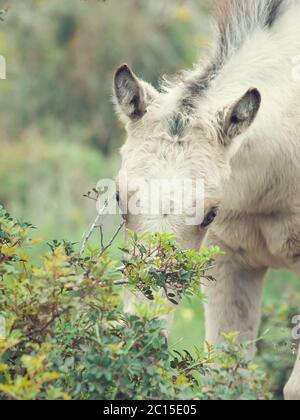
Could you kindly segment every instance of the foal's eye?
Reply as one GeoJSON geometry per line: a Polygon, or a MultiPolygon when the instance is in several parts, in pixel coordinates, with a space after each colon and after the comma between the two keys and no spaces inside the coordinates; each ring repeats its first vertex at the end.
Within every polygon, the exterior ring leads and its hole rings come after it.
{"type": "Polygon", "coordinates": [[[127,214],[125,210],[124,205],[122,201],[121,195],[119,191],[117,191],[115,197],[121,213],[120,213],[125,221],[126,221],[127,216],[126,216],[127,214]]]}
{"type": "Polygon", "coordinates": [[[219,208],[217,207],[213,207],[207,214],[204,219],[201,225],[202,228],[205,228],[209,226],[213,223],[219,212],[219,208]]]}

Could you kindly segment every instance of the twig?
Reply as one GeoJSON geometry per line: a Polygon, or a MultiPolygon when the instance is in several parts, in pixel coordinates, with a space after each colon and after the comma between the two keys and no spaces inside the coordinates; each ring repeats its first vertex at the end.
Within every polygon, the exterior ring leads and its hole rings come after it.
{"type": "Polygon", "coordinates": [[[104,253],[105,253],[107,249],[109,249],[117,237],[120,232],[123,228],[125,224],[124,220],[119,226],[109,242],[108,243],[108,244],[104,246],[103,241],[103,231],[102,227],[100,228],[101,234],[101,240],[102,244],[101,246],[102,248],[100,254],[99,252],[99,257],[102,257],[104,253]]]}
{"type": "Polygon", "coordinates": [[[80,256],[82,256],[89,241],[95,229],[102,217],[104,212],[108,205],[108,202],[107,199],[102,209],[99,211],[97,216],[93,223],[91,225],[87,232],[84,236],[83,242],[80,251],[80,256]]]}
{"type": "Polygon", "coordinates": [[[118,280],[113,282],[114,287],[115,286],[119,286],[128,285],[129,283],[129,281],[124,279],[122,280],[118,280]]]}
{"type": "Polygon", "coordinates": [[[99,228],[100,228],[100,235],[101,249],[104,249],[105,245],[104,244],[104,238],[103,225],[101,224],[99,228]]]}
{"type": "Polygon", "coordinates": [[[49,328],[54,322],[68,311],[68,309],[66,309],[58,313],[52,315],[51,319],[42,327],[38,329],[31,331],[30,332],[26,334],[26,338],[30,338],[36,335],[41,334],[49,328]]]}
{"type": "MultiPolygon", "coordinates": [[[[119,280],[117,280],[113,282],[110,284],[107,283],[107,284],[97,280],[92,278],[93,281],[98,284],[96,285],[102,288],[112,286],[125,286],[130,284],[129,281],[124,278],[119,280]]],[[[74,287],[72,286],[68,286],[70,287],[65,287],[65,289],[67,292],[71,292],[74,291],[74,287]]]]}

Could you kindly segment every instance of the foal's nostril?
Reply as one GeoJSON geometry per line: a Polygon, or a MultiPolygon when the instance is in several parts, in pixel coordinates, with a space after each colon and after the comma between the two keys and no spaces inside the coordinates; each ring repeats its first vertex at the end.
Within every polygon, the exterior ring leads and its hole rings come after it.
{"type": "Polygon", "coordinates": [[[116,200],[119,205],[120,203],[120,194],[118,190],[116,193],[116,200]]]}

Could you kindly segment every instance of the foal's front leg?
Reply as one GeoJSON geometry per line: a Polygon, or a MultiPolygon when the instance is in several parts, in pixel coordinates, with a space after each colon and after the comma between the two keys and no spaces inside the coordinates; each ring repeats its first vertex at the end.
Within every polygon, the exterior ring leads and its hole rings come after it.
{"type": "Polygon", "coordinates": [[[209,283],[202,288],[208,299],[206,307],[206,338],[209,343],[215,345],[222,343],[224,339],[221,333],[238,332],[240,341],[254,342],[249,352],[249,357],[253,357],[256,351],[256,347],[254,343],[257,337],[261,319],[261,308],[262,302],[263,280],[267,270],[263,269],[259,270],[252,269],[246,264],[241,256],[236,254],[210,234],[208,240],[208,246],[211,244],[218,245],[225,254],[217,257],[215,267],[212,271],[212,275],[216,281],[209,283]]]}

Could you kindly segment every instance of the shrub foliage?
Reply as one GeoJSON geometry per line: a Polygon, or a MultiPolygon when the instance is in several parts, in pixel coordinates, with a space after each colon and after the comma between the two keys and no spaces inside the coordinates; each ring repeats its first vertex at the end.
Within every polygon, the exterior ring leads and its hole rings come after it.
{"type": "Polygon", "coordinates": [[[236,334],[225,335],[225,343],[219,350],[207,344],[205,351],[196,350],[192,356],[189,352],[177,353],[169,349],[163,333],[164,325],[159,316],[170,311],[170,301],[176,303],[182,296],[197,293],[199,289],[199,277],[208,277],[213,258],[218,250],[207,250],[201,254],[191,251],[179,251],[173,238],[167,235],[144,236],[140,238],[131,233],[131,240],[121,248],[125,256],[123,261],[112,261],[108,250],[101,251],[88,246],[84,254],[77,253],[75,244],[55,241],[49,244],[49,252],[37,263],[30,256],[34,247],[38,246],[37,241],[31,239],[32,224],[15,221],[2,207],[0,213],[0,314],[6,325],[6,336],[0,339],[0,398],[29,400],[50,399],[264,399],[269,397],[265,387],[265,377],[255,366],[245,360],[245,348],[237,342],[236,334]],[[120,285],[142,292],[153,303],[150,309],[142,305],[137,306],[137,315],[126,314],[122,309],[120,285]],[[158,290],[163,290],[168,299],[162,298],[158,290]]]}

